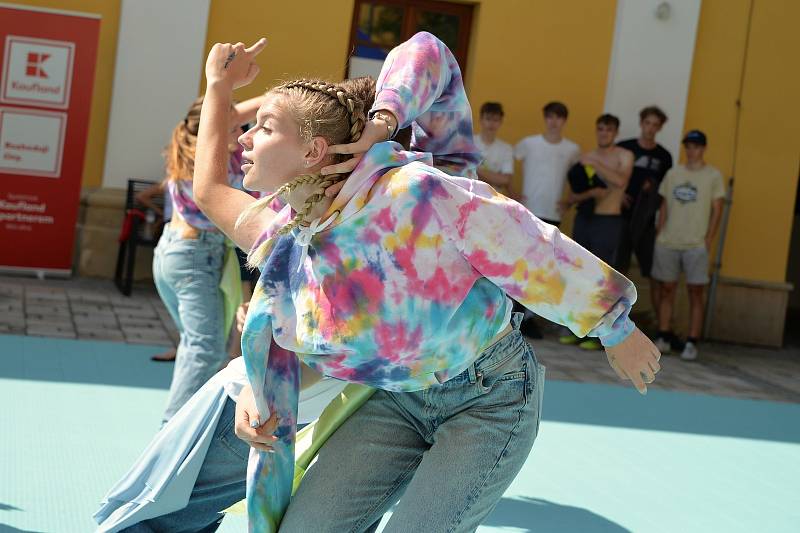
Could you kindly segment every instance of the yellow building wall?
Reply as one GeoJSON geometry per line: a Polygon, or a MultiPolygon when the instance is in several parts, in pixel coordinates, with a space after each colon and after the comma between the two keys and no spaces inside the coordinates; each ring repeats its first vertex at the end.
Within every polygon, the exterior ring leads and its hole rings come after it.
{"type": "Polygon", "coordinates": [[[572,0],[568,2],[517,0],[485,0],[476,6],[466,83],[476,125],[480,106],[485,100],[502,102],[506,114],[500,137],[513,144],[526,136],[544,132],[541,108],[549,101],[560,100],[568,106],[570,114],[563,134],[587,149],[595,146],[594,121],[603,111],[608,71],[612,49],[617,3],[613,0],[572,0]]]}
{"type": "MultiPolygon", "coordinates": [[[[303,77],[311,77],[341,81],[346,69],[350,31],[354,4],[353,0],[329,0],[325,2],[314,2],[312,7],[308,3],[271,0],[233,4],[225,0],[211,0],[205,56],[215,42],[244,42],[248,45],[264,35],[268,40],[268,45],[259,57],[260,74],[251,85],[238,91],[235,97],[241,100],[256,96],[277,83],[303,77]]],[[[204,91],[205,81],[200,79],[200,92],[204,91]]]]}
{"type": "Polygon", "coordinates": [[[733,205],[723,254],[722,274],[729,277],[776,282],[785,280],[800,157],[800,107],[796,98],[800,92],[800,73],[796,67],[796,55],[800,47],[800,37],[795,30],[795,21],[800,19],[800,3],[790,0],[754,3],[750,0],[703,0],[686,115],[686,128],[700,128],[709,135],[706,160],[720,169],[727,178],[735,173],[733,205]],[[741,86],[742,91],[737,140],[737,102],[741,86]],[[753,9],[748,41],[748,21],[751,15],[751,2],[753,9]]]}
{"type": "Polygon", "coordinates": [[[119,0],[16,0],[13,4],[95,14],[101,17],[94,85],[92,98],[82,183],[84,187],[101,187],[106,149],[107,134],[113,83],[121,4],[119,0]]]}

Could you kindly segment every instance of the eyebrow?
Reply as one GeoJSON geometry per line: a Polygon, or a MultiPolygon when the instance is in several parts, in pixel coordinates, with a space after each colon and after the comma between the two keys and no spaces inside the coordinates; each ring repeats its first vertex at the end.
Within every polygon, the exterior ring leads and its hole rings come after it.
{"type": "Polygon", "coordinates": [[[270,119],[274,119],[277,117],[273,114],[268,112],[266,113],[262,113],[264,114],[257,113],[256,121],[259,122],[264,121],[270,119]]]}

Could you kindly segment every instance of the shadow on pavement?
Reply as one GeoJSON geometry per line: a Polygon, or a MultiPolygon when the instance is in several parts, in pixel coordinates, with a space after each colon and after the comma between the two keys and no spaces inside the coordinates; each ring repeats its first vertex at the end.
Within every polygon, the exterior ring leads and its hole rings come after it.
{"type": "Polygon", "coordinates": [[[482,525],[496,527],[503,527],[512,528],[527,532],[548,533],[571,531],[586,533],[625,533],[629,530],[612,521],[586,509],[554,503],[546,500],[526,497],[519,498],[503,498],[482,525]]]}

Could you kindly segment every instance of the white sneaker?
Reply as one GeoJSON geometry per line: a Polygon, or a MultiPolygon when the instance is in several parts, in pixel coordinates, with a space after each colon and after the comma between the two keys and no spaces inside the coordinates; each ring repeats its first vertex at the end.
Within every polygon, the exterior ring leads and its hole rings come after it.
{"type": "Polygon", "coordinates": [[[654,343],[655,345],[662,354],[668,354],[671,350],[671,346],[670,342],[662,337],[657,337],[654,343]]]}
{"type": "Polygon", "coordinates": [[[698,352],[697,348],[693,342],[687,341],[683,350],[681,354],[681,359],[685,361],[692,361],[696,360],[698,356],[698,352]]]}

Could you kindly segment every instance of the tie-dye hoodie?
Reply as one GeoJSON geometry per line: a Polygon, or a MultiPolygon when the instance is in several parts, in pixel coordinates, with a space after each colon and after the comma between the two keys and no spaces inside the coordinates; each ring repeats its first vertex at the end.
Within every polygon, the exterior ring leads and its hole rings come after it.
{"type": "Polygon", "coordinates": [[[293,452],[298,389],[298,357],[325,375],[393,391],[412,391],[434,386],[463,371],[507,323],[511,296],[542,317],[569,327],[577,336],[596,335],[607,346],[621,342],[634,328],[627,315],[636,298],[635,285],[551,226],[542,222],[516,202],[497,193],[484,182],[445,173],[433,166],[438,164],[452,173],[472,175],[480,156],[472,141],[471,113],[457,63],[446,46],[429,33],[420,33],[390,53],[379,78],[374,108],[393,111],[402,127],[413,123],[414,146],[432,153],[406,152],[395,142],[376,143],[365,155],[320,223],[325,228],[314,235],[312,229],[272,238],[291,213],[286,207],[260,240],[267,242],[268,254],[249,309],[242,340],[246,367],[262,420],[274,411],[280,417],[274,454],[253,451],[248,478],[248,507],[252,532],[274,530],[288,502],[292,482],[293,452]]]}

